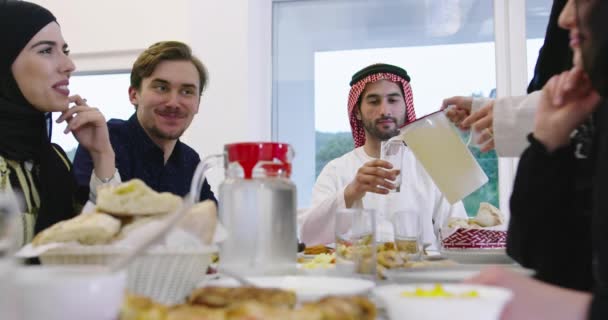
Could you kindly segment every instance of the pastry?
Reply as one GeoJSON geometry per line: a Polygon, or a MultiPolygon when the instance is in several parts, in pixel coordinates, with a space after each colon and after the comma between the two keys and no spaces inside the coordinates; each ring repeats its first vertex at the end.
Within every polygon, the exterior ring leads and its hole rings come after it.
{"type": "Polygon", "coordinates": [[[107,214],[101,213],[89,213],[79,215],[71,219],[59,222],[44,230],[34,237],[32,244],[35,246],[57,242],[71,242],[76,241],[82,244],[90,245],[107,243],[119,232],[121,224],[119,220],[107,214]]]}
{"type": "Polygon", "coordinates": [[[118,216],[155,215],[173,212],[181,205],[182,199],[178,196],[167,192],[159,193],[151,189],[142,181],[138,179],[133,179],[129,181],[115,186],[110,185],[102,187],[98,190],[97,201],[96,205],[99,211],[118,216]]]}

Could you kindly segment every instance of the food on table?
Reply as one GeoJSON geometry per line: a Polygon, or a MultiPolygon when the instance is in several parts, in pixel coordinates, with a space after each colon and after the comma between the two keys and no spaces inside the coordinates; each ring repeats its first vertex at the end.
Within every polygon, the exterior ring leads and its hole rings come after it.
{"type": "Polygon", "coordinates": [[[225,311],[220,309],[214,309],[201,306],[179,305],[168,309],[166,320],[222,320],[229,319],[227,316],[225,311]]]}
{"type": "Polygon", "coordinates": [[[215,202],[211,200],[205,200],[194,205],[179,222],[178,226],[185,230],[191,231],[192,234],[196,234],[204,244],[211,244],[214,236],[217,224],[217,206],[215,202]]]}
{"type": "Polygon", "coordinates": [[[398,251],[405,254],[415,254],[419,253],[419,249],[418,242],[416,239],[396,239],[395,242],[398,251]]]}
{"type": "Polygon", "coordinates": [[[400,267],[405,263],[405,261],[399,253],[395,251],[385,251],[377,253],[377,260],[378,264],[388,269],[400,267]]]}
{"type": "Polygon", "coordinates": [[[503,215],[500,210],[489,203],[485,202],[481,202],[478,211],[475,217],[467,219],[468,218],[459,218],[453,217],[449,218],[447,226],[450,228],[455,228],[476,229],[481,228],[492,227],[504,224],[505,220],[503,215]]]}
{"type": "Polygon", "coordinates": [[[498,208],[495,207],[489,203],[485,202],[481,202],[479,209],[475,218],[473,218],[474,222],[482,227],[491,227],[503,224],[505,222],[504,217],[498,208]]]}
{"type": "Polygon", "coordinates": [[[305,254],[310,255],[325,254],[329,254],[333,252],[333,249],[329,248],[324,245],[314,245],[316,246],[306,247],[305,246],[304,253],[305,254]]]}
{"type": "Polygon", "coordinates": [[[150,215],[161,214],[171,212],[178,208],[181,204],[181,197],[168,192],[158,193],[146,185],[142,180],[137,179],[133,179],[129,181],[115,186],[106,186],[99,188],[97,198],[97,210],[115,215],[125,215],[129,216],[138,215],[150,215]]]}
{"type": "Polygon", "coordinates": [[[276,307],[293,308],[296,302],[295,292],[278,289],[259,288],[249,287],[243,287],[231,288],[210,286],[196,289],[190,295],[187,300],[189,304],[218,308],[228,307],[246,301],[254,301],[276,307]]]}
{"type": "Polygon", "coordinates": [[[330,254],[324,253],[323,253],[316,255],[312,260],[303,263],[302,266],[305,269],[325,269],[329,268],[335,264],[335,254],[331,253],[330,254]]]}
{"type": "MultiPolygon", "coordinates": [[[[116,186],[100,189],[100,194],[106,195],[98,199],[97,212],[81,214],[73,218],[59,222],[39,233],[32,241],[32,245],[37,246],[49,243],[76,241],[85,245],[94,245],[111,243],[116,240],[122,240],[149,223],[166,218],[168,214],[181,204],[181,198],[171,194],[160,194],[150,189],[140,180],[135,179],[116,186]],[[134,204],[127,199],[135,199],[156,204],[155,214],[147,215],[151,210],[145,206],[134,211],[134,204]],[[110,203],[114,201],[125,206],[120,213],[116,211],[105,211],[102,209],[116,205],[110,203]],[[127,195],[125,202],[121,204],[121,197],[127,195]],[[130,196],[134,193],[139,196],[130,196]]],[[[197,237],[204,244],[211,244],[217,224],[217,208],[214,201],[207,200],[196,204],[188,211],[178,224],[180,228],[197,237]]],[[[139,233],[145,236],[145,230],[139,233]]]]}
{"type": "Polygon", "coordinates": [[[403,297],[432,298],[478,298],[480,293],[476,290],[471,290],[459,293],[455,293],[446,291],[440,284],[436,284],[433,289],[426,290],[422,288],[416,288],[414,292],[409,291],[405,291],[401,293],[402,298],[403,297]]]}
{"type": "MultiPolygon", "coordinates": [[[[127,295],[121,310],[120,320],[186,320],[195,319],[218,320],[222,319],[229,320],[282,320],[286,319],[297,320],[374,320],[376,316],[376,307],[368,298],[356,296],[350,297],[326,297],[316,302],[305,303],[294,310],[293,306],[267,304],[266,301],[258,300],[259,296],[255,299],[235,300],[231,304],[215,307],[190,304],[190,302],[170,307],[158,304],[148,298],[131,295],[127,295]]],[[[242,287],[235,288],[221,288],[225,295],[231,296],[240,294],[242,287]]],[[[245,288],[249,290],[267,290],[256,288],[245,288]]]]}
{"type": "Polygon", "coordinates": [[[107,243],[119,232],[121,225],[121,221],[109,215],[102,213],[90,213],[88,214],[82,214],[70,219],[59,222],[44,230],[34,237],[32,244],[35,246],[56,242],[69,242],[76,241],[80,243],[90,245],[107,243]]]}
{"type": "Polygon", "coordinates": [[[123,239],[129,236],[133,231],[138,229],[142,226],[147,224],[153,221],[157,221],[161,220],[167,216],[163,213],[162,215],[146,216],[132,217],[128,217],[128,219],[123,218],[121,219],[122,223],[122,227],[116,237],[117,240],[123,239]]]}
{"type": "Polygon", "coordinates": [[[151,299],[143,296],[128,294],[126,294],[121,308],[120,315],[120,320],[166,320],[168,311],[166,306],[157,303],[151,299]]]}
{"type": "MultiPolygon", "coordinates": [[[[377,312],[374,304],[369,299],[360,296],[344,297],[336,297],[330,296],[322,299],[317,302],[306,303],[299,309],[301,317],[297,318],[298,319],[338,320],[354,319],[367,319],[372,320],[376,319],[377,312]],[[322,317],[304,317],[308,310],[308,315],[312,315],[315,310],[320,311],[322,317]]],[[[296,314],[298,314],[298,310],[296,310],[296,314]]]]}
{"type": "Polygon", "coordinates": [[[397,249],[396,248],[395,243],[391,242],[385,242],[383,243],[377,243],[376,248],[377,248],[377,252],[389,251],[393,251],[397,249]]]}
{"type": "Polygon", "coordinates": [[[473,220],[468,218],[450,217],[447,224],[448,228],[455,228],[453,229],[459,228],[463,228],[467,229],[472,228],[480,228],[480,226],[476,224],[473,220]]]}

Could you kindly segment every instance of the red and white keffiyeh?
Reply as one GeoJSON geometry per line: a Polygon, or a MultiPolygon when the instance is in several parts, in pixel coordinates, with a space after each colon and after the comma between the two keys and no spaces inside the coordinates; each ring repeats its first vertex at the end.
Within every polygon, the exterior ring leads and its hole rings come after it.
{"type": "Polygon", "coordinates": [[[360,96],[368,83],[372,83],[381,80],[389,80],[402,85],[406,107],[406,120],[403,125],[405,125],[415,120],[416,118],[411,87],[407,80],[397,75],[390,73],[374,73],[360,80],[351,86],[348,101],[348,114],[350,122],[352,135],[354,140],[355,148],[359,147],[365,144],[365,130],[362,121],[357,118],[354,111],[360,96]]]}

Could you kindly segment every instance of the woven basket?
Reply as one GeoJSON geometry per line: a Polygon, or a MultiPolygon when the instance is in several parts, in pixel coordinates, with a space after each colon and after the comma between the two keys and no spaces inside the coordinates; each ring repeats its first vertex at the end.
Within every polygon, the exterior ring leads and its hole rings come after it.
{"type": "MultiPolygon", "coordinates": [[[[161,303],[170,304],[182,303],[187,296],[204,277],[212,258],[212,254],[218,250],[215,246],[200,249],[184,248],[179,249],[155,248],[150,250],[144,255],[137,258],[128,268],[127,285],[129,292],[149,297],[161,303]]],[[[69,247],[50,250],[40,256],[41,263],[49,265],[60,265],[64,264],[77,265],[108,265],[130,250],[108,246],[84,246],[82,247],[69,247]]]]}
{"type": "Polygon", "coordinates": [[[506,248],[506,244],[507,232],[498,230],[476,229],[469,229],[459,228],[449,236],[442,241],[442,247],[445,249],[495,249],[506,248]]]}

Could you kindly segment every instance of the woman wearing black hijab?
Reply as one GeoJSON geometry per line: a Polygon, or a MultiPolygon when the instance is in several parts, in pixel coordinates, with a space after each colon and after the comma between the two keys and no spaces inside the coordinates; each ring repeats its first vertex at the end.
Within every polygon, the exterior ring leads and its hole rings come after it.
{"type": "MultiPolygon", "coordinates": [[[[569,30],[570,44],[574,52],[572,69],[551,78],[543,88],[543,95],[538,107],[534,131],[529,137],[531,144],[521,157],[511,201],[512,215],[511,224],[515,223],[519,225],[518,241],[524,246],[531,247],[529,258],[536,254],[537,259],[549,258],[553,263],[552,267],[566,279],[584,279],[583,275],[590,279],[588,283],[581,283],[588,288],[578,291],[543,283],[499,269],[486,269],[471,282],[507,287],[513,291],[515,297],[503,314],[502,319],[608,319],[608,106],[605,99],[608,95],[608,35],[605,31],[608,26],[608,2],[604,0],[569,0],[560,19],[560,25],[569,30]],[[592,148],[588,155],[592,165],[593,184],[588,196],[591,211],[588,218],[581,208],[581,197],[575,196],[577,192],[576,146],[573,142],[572,131],[591,116],[595,127],[591,140],[592,148]],[[559,253],[559,259],[554,258],[559,253]]],[[[508,235],[511,237],[512,224],[508,235]]]]}
{"type": "Polygon", "coordinates": [[[107,127],[103,115],[97,110],[86,105],[86,101],[78,96],[69,96],[69,79],[75,68],[55,17],[48,10],[32,3],[21,1],[8,1],[0,4],[0,38],[2,42],[0,49],[0,192],[16,192],[22,196],[23,212],[21,222],[22,243],[30,242],[34,234],[57,222],[72,217],[78,213],[75,205],[76,183],[71,171],[72,167],[64,151],[57,145],[51,143],[47,132],[46,113],[62,112],[58,122],[67,122],[65,133],[72,132],[77,140],[94,155],[95,171],[96,176],[108,180],[115,174],[114,154],[109,140],[107,127]]]}

